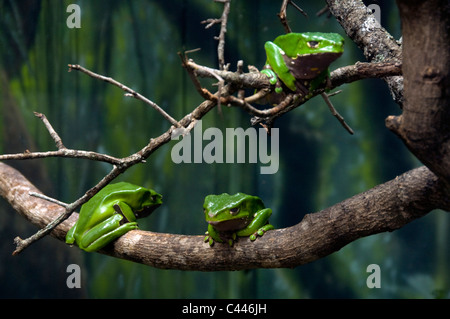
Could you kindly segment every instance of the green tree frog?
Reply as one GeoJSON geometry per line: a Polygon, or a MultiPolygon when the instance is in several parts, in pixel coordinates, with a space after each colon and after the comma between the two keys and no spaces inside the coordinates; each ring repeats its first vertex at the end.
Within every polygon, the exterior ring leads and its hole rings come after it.
{"type": "Polygon", "coordinates": [[[66,235],[66,243],[71,244],[75,243],[82,249],[89,252],[96,251],[102,248],[109,243],[129,231],[138,228],[136,219],[145,217],[149,215],[158,207],[162,204],[162,196],[153,190],[142,187],[125,182],[114,183],[106,186],[81,207],[78,220],[66,235]]]}
{"type": "Polygon", "coordinates": [[[227,240],[231,247],[237,236],[242,237],[249,237],[253,242],[258,236],[262,236],[265,232],[274,228],[268,221],[272,213],[271,209],[265,207],[260,197],[239,193],[232,195],[225,193],[219,195],[206,195],[203,207],[206,221],[208,224],[208,230],[206,233],[205,242],[209,242],[211,247],[216,241],[221,243],[227,240]]]}
{"type": "Polygon", "coordinates": [[[269,41],[265,43],[265,48],[267,60],[262,73],[268,76],[271,84],[276,84],[275,93],[282,93],[284,87],[294,92],[300,92],[306,95],[321,85],[324,81],[328,79],[329,71],[328,67],[334,61],[343,54],[344,39],[339,34],[333,33],[307,32],[305,33],[290,33],[283,35],[277,37],[273,42],[269,41]]]}

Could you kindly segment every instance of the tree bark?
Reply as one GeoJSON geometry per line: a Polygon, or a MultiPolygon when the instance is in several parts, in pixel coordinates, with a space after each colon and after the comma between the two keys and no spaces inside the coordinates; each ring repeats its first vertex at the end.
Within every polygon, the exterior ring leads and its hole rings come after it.
{"type": "MultiPolygon", "coordinates": [[[[402,47],[380,24],[370,12],[362,1],[356,0],[327,0],[330,11],[340,24],[347,34],[352,40],[362,51],[364,55],[369,62],[384,62],[401,63],[402,57],[402,47]]],[[[400,105],[403,103],[403,76],[390,76],[383,79],[388,86],[394,101],[400,105]]]]}
{"type": "Polygon", "coordinates": [[[418,1],[404,0],[397,0],[402,23],[403,45],[403,59],[404,93],[405,100],[402,115],[389,117],[386,122],[387,126],[399,136],[412,153],[437,175],[445,180],[450,188],[450,47],[450,1],[446,0],[418,1]]]}
{"type": "MultiPolygon", "coordinates": [[[[216,243],[213,247],[203,241],[204,236],[193,236],[150,232],[141,230],[130,231],[100,251],[104,254],[164,269],[196,270],[203,271],[236,270],[258,268],[267,268],[296,267],[313,261],[333,253],[354,240],[377,233],[396,230],[436,208],[450,210],[450,200],[438,178],[425,166],[410,171],[390,181],[319,212],[306,215],[301,222],[291,227],[269,231],[252,243],[248,238],[240,238],[232,248],[225,244],[216,243]]],[[[42,228],[65,210],[60,206],[29,195],[29,192],[39,192],[24,176],[14,169],[0,162],[0,193],[12,206],[20,214],[36,226],[42,228]]],[[[66,233],[77,219],[78,215],[74,214],[51,232],[51,236],[64,241],[66,233]]]]}

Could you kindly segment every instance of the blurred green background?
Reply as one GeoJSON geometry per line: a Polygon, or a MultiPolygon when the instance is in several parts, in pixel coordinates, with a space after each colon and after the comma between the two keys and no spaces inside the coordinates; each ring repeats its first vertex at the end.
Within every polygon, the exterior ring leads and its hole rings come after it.
{"type": "MultiPolygon", "coordinates": [[[[209,0],[160,1],[140,0],[53,1],[24,0],[16,1],[0,0],[0,153],[53,150],[56,146],[40,120],[33,115],[33,111],[44,113],[69,148],[98,151],[119,157],[130,155],[167,130],[169,125],[157,112],[141,102],[123,95],[120,89],[77,72],[68,72],[67,64],[80,64],[98,73],[112,77],[139,92],[158,104],[178,120],[202,102],[180,62],[176,52],[198,48],[202,50],[190,55],[197,63],[217,68],[217,45],[218,25],[206,30],[200,21],[221,16],[223,5],[209,0]],[[73,2],[81,7],[81,29],[71,29],[66,26],[67,6],[73,2]]],[[[37,229],[18,216],[2,198],[0,204],[0,298],[11,298],[310,298],[449,298],[449,214],[441,211],[434,212],[393,233],[383,233],[358,240],[326,258],[294,269],[262,269],[247,271],[205,273],[156,269],[69,247],[51,238],[45,238],[16,257],[12,257],[14,236],[30,236],[37,229]],[[70,289],[66,287],[67,265],[80,264],[82,277],[82,289],[70,289]],[[366,284],[368,264],[378,264],[381,269],[381,288],[369,289],[366,284]]],[[[327,207],[420,165],[397,138],[383,126],[386,116],[400,113],[400,108],[392,101],[384,81],[372,79],[342,86],[343,92],[331,100],[356,133],[351,137],[331,115],[322,99],[316,98],[277,120],[274,126],[280,129],[280,167],[275,175],[260,175],[260,164],[174,164],[171,157],[172,142],[160,148],[146,163],[133,167],[118,179],[153,188],[164,195],[164,205],[148,218],[140,221],[141,229],[162,232],[198,235],[206,230],[202,207],[206,194],[239,191],[260,196],[274,212],[270,222],[280,229],[298,223],[304,215],[327,207]]],[[[234,71],[238,61],[261,68],[265,61],[264,42],[284,33],[277,16],[282,1],[232,1],[225,47],[225,60],[234,71]]],[[[111,169],[109,165],[83,160],[51,158],[31,161],[7,162],[17,168],[45,193],[66,202],[72,202],[100,180],[111,169]]],[[[335,19],[314,15],[324,6],[324,2],[302,1],[301,6],[308,14],[308,19],[290,7],[287,17],[294,32],[316,31],[344,33],[335,19]]],[[[250,116],[240,109],[223,107],[221,115],[215,108],[203,118],[203,128],[250,127],[250,116]]],[[[379,1],[382,24],[396,39],[400,38],[400,22],[395,4],[379,1]]],[[[332,65],[331,69],[365,60],[360,51],[347,37],[344,55],[332,65]]],[[[213,90],[212,81],[203,80],[204,85],[213,90]]]]}

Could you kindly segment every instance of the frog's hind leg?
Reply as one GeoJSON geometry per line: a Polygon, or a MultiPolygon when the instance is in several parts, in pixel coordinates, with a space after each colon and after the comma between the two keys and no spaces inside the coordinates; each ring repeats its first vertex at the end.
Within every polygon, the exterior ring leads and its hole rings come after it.
{"type": "Polygon", "coordinates": [[[131,222],[120,225],[120,223],[124,216],[116,214],[95,226],[84,235],[80,243],[79,242],[79,247],[84,250],[89,252],[96,251],[104,247],[110,242],[115,239],[123,235],[129,231],[138,228],[137,222],[131,222]],[[97,234],[102,234],[100,236],[97,234]]]}

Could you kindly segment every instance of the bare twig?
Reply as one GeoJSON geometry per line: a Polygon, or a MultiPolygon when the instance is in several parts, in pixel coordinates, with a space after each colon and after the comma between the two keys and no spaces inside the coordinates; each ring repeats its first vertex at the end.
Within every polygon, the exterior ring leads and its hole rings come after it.
{"type": "Polygon", "coordinates": [[[230,10],[230,6],[231,0],[215,0],[215,2],[220,2],[224,4],[224,7],[222,15],[220,19],[208,19],[201,22],[203,24],[207,24],[205,28],[207,29],[216,24],[221,24],[220,32],[218,37],[214,38],[219,41],[217,50],[218,54],[219,70],[225,70],[225,62],[224,53],[225,41],[225,37],[227,30],[227,25],[228,17],[230,10]]]}
{"type": "Polygon", "coordinates": [[[115,165],[121,164],[121,160],[117,158],[107,155],[95,152],[71,149],[66,148],[63,144],[61,139],[50,123],[45,115],[41,113],[34,112],[34,114],[42,120],[46,127],[50,135],[55,142],[59,150],[58,151],[36,152],[31,152],[27,150],[23,153],[11,154],[0,155],[0,160],[20,160],[33,159],[53,157],[62,157],[84,159],[94,160],[109,163],[115,165]]]}
{"type": "Polygon", "coordinates": [[[328,17],[327,15],[328,19],[331,15],[331,13],[330,13],[328,5],[325,5],[322,9],[317,12],[316,15],[318,17],[326,13],[328,13],[328,17]]]}
{"type": "Polygon", "coordinates": [[[150,106],[156,110],[167,120],[176,127],[180,127],[179,123],[174,119],[159,106],[155,103],[137,92],[110,77],[107,77],[93,72],[79,65],[68,64],[70,70],[75,70],[80,71],[94,78],[102,80],[114,85],[120,88],[127,93],[126,96],[130,96],[142,101],[150,106]]]}
{"type": "Polygon", "coordinates": [[[73,149],[62,149],[57,151],[35,152],[26,151],[22,153],[0,155],[0,160],[21,160],[34,159],[54,157],[60,157],[73,158],[94,160],[109,163],[115,165],[121,163],[121,159],[113,157],[108,155],[90,151],[77,150],[73,149]]]}
{"type": "Polygon", "coordinates": [[[330,110],[333,116],[335,116],[341,124],[349,133],[353,135],[354,133],[354,132],[351,128],[345,121],[344,119],[338,112],[334,107],[326,93],[321,93],[322,98],[323,98],[330,110]]]}
{"type": "Polygon", "coordinates": [[[280,18],[280,21],[285,29],[286,33],[291,33],[292,31],[288,23],[287,19],[287,15],[286,10],[287,12],[287,6],[290,4],[306,17],[308,17],[305,11],[302,9],[291,0],[283,0],[282,7],[281,5],[280,13],[278,13],[278,17],[280,18]]]}
{"type": "Polygon", "coordinates": [[[45,200],[56,204],[63,207],[67,207],[68,205],[69,204],[60,201],[56,199],[52,198],[40,193],[34,192],[30,192],[29,195],[35,197],[40,198],[45,200]]]}
{"type": "Polygon", "coordinates": [[[34,112],[35,116],[39,117],[43,122],[49,132],[51,137],[52,137],[55,142],[58,149],[66,149],[66,148],[63,144],[61,139],[52,126],[44,114],[40,113],[34,112]]]}

